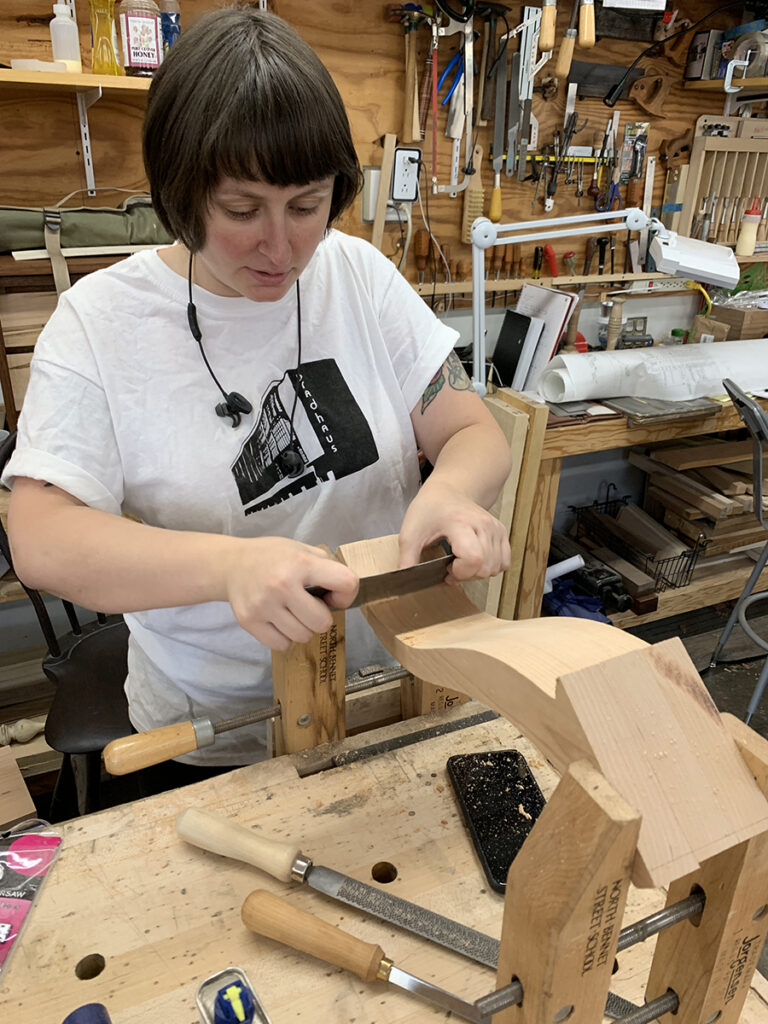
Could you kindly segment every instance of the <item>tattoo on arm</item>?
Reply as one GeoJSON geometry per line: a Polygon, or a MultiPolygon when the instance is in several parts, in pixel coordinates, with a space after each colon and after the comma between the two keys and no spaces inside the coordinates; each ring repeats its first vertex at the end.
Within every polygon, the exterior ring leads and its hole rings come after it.
{"type": "Polygon", "coordinates": [[[470,390],[473,386],[456,352],[452,350],[441,367],[429,383],[422,397],[421,410],[422,415],[443,387],[446,381],[453,390],[470,390]]]}

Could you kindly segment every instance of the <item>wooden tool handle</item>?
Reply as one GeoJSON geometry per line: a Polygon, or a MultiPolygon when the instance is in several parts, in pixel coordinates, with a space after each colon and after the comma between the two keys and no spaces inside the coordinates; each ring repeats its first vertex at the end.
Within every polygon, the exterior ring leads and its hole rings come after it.
{"type": "Polygon", "coordinates": [[[576,31],[568,29],[566,32],[560,47],[555,68],[555,76],[561,79],[567,79],[570,71],[576,38],[576,31]]]}
{"type": "Polygon", "coordinates": [[[578,44],[581,48],[589,48],[594,46],[596,41],[595,28],[594,0],[581,0],[581,4],[579,12],[579,21],[578,44]]]}
{"type": "Polygon", "coordinates": [[[352,972],[366,982],[373,982],[377,977],[381,963],[385,958],[381,947],[361,940],[322,920],[309,913],[294,907],[274,894],[263,890],[255,890],[245,900],[241,913],[242,919],[247,928],[333,965],[352,972]]]}
{"type": "Polygon", "coordinates": [[[489,207],[489,221],[496,223],[501,221],[502,211],[502,204],[500,184],[494,184],[489,207]]]}
{"type": "Polygon", "coordinates": [[[291,867],[301,851],[297,846],[265,838],[249,829],[201,809],[189,807],[180,812],[176,820],[176,833],[186,841],[210,852],[236,859],[252,865],[282,881],[291,881],[291,867]]]}
{"type": "Polygon", "coordinates": [[[539,52],[550,52],[554,49],[555,39],[556,5],[556,0],[544,0],[541,13],[539,40],[539,52]]]}
{"type": "Polygon", "coordinates": [[[103,755],[106,770],[113,775],[123,775],[170,759],[197,749],[197,741],[195,731],[191,720],[132,735],[112,741],[104,748],[103,755]]]}

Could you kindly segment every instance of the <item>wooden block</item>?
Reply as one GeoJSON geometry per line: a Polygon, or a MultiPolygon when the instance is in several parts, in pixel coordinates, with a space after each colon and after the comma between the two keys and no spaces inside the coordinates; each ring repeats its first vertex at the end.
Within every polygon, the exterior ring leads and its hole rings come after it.
{"type": "Polygon", "coordinates": [[[718,467],[733,462],[739,462],[750,455],[752,450],[751,440],[729,442],[719,441],[708,444],[700,444],[695,446],[673,447],[652,450],[651,458],[677,470],[714,466],[718,467]]]}
{"type": "MultiPolygon", "coordinates": [[[[768,828],[767,806],[678,637],[566,676],[561,681],[562,693],[588,738],[599,768],[632,806],[644,809],[639,842],[646,866],[656,864],[655,875],[664,874],[671,880],[696,870],[699,864],[768,828]]],[[[638,863],[633,880],[639,884],[638,863]]]]}
{"type": "MultiPolygon", "coordinates": [[[[507,438],[512,459],[511,470],[497,499],[490,511],[505,527],[508,536],[512,536],[513,520],[518,503],[518,493],[529,426],[529,417],[525,412],[494,396],[486,396],[484,402],[507,438]]],[[[504,578],[512,569],[489,580],[473,581],[464,585],[465,591],[476,606],[492,615],[498,615],[504,578]]]]}
{"type": "Polygon", "coordinates": [[[635,597],[654,593],[656,585],[654,579],[607,547],[598,547],[593,550],[593,554],[619,573],[628,592],[635,597]]]}
{"type": "Polygon", "coordinates": [[[687,548],[681,541],[653,519],[636,505],[629,504],[621,507],[617,515],[616,520],[619,526],[633,535],[637,538],[637,545],[641,550],[650,551],[657,559],[673,557],[684,552],[687,548]]]}
{"type": "Polygon", "coordinates": [[[659,474],[667,479],[663,485],[660,480],[653,480],[654,484],[695,503],[714,518],[729,514],[733,508],[733,502],[729,499],[696,481],[677,472],[633,449],[628,454],[629,462],[652,476],[659,474]],[[707,505],[702,504],[702,500],[706,500],[707,505]]]}
{"type": "Polygon", "coordinates": [[[736,508],[735,499],[726,497],[708,488],[705,494],[697,482],[679,472],[675,476],[650,474],[648,478],[649,484],[657,489],[665,491],[682,502],[686,502],[699,510],[702,514],[714,519],[722,519],[733,513],[736,508]]]}
{"type": "MultiPolygon", "coordinates": [[[[678,993],[681,1004],[676,1016],[684,1024],[717,1019],[724,1024],[735,1024],[739,1019],[768,929],[768,833],[764,832],[706,861],[699,870],[673,883],[668,894],[668,905],[686,896],[695,889],[702,889],[706,897],[704,911],[693,927],[667,929],[659,935],[646,993],[648,999],[662,994],[669,985],[678,993]]],[[[761,792],[768,792],[768,742],[733,716],[724,715],[723,722],[761,792]]]]}
{"type": "Polygon", "coordinates": [[[633,598],[632,609],[633,613],[637,615],[643,615],[648,614],[657,610],[659,602],[659,598],[657,593],[638,595],[633,598]]]}
{"type": "MultiPolygon", "coordinates": [[[[707,514],[698,507],[687,503],[679,497],[652,483],[654,478],[649,477],[645,492],[646,502],[653,501],[662,507],[662,519],[664,511],[668,509],[689,520],[703,519],[707,514]]],[[[647,507],[648,514],[653,514],[647,507]]]]}
{"type": "MultiPolygon", "coordinates": [[[[542,588],[547,561],[549,537],[545,538],[546,550],[542,547],[541,538],[533,535],[529,546],[529,531],[534,510],[538,521],[546,520],[547,497],[552,489],[541,491],[545,482],[540,479],[542,468],[541,458],[549,411],[548,406],[542,402],[534,402],[509,389],[501,388],[494,393],[494,397],[525,413],[529,421],[520,471],[510,539],[511,555],[509,569],[504,573],[497,615],[507,620],[539,613],[542,592],[537,593],[537,586],[542,588]]],[[[560,460],[555,460],[556,466],[550,470],[549,477],[554,478],[559,470],[560,460]]]]}
{"type": "Polygon", "coordinates": [[[9,827],[28,818],[33,818],[37,816],[36,808],[19,769],[15,758],[9,746],[1,746],[0,751],[0,828],[9,827]]]}
{"type": "Polygon", "coordinates": [[[506,1009],[493,1017],[500,1024],[532,1024],[562,1020],[565,1009],[572,1006],[571,1020],[601,1021],[610,982],[640,823],[639,815],[588,762],[577,762],[569,766],[510,868],[507,884],[497,980],[497,988],[507,984],[514,974],[523,986],[523,1004],[506,1009]]]}
{"type": "Polygon", "coordinates": [[[690,474],[694,478],[719,490],[724,496],[731,497],[746,493],[746,483],[739,475],[716,466],[708,466],[699,468],[690,474]]]}

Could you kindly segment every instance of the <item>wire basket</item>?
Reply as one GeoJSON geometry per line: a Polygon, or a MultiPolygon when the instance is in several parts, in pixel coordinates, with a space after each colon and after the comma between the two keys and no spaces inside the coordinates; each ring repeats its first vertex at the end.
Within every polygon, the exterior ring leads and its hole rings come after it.
{"type": "Polygon", "coordinates": [[[684,587],[690,583],[695,566],[707,542],[703,535],[698,538],[694,545],[678,555],[665,558],[657,558],[624,542],[604,526],[594,513],[602,513],[616,518],[621,508],[630,503],[630,498],[626,496],[602,502],[595,502],[587,506],[568,506],[576,518],[576,538],[588,536],[598,540],[649,575],[655,581],[656,591],[660,593],[667,589],[684,587]]]}

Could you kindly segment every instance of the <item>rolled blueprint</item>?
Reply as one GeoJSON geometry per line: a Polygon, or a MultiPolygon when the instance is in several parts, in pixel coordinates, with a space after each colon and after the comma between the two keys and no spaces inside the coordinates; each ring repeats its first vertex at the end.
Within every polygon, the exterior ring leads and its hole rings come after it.
{"type": "Polygon", "coordinates": [[[724,393],[721,380],[728,377],[746,390],[761,390],[768,387],[768,339],[745,340],[678,346],[667,346],[587,353],[570,353],[554,357],[539,376],[535,387],[545,400],[558,403],[572,401],[629,397],[677,401],[724,393]]]}

